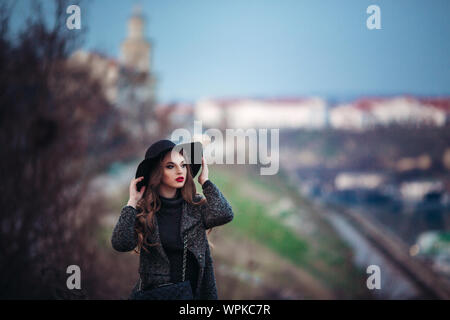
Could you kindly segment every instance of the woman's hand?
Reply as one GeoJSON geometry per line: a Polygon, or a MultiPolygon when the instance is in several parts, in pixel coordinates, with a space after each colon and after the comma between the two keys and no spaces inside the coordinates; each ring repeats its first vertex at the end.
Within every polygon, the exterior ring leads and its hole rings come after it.
{"type": "Polygon", "coordinates": [[[145,193],[146,186],[142,186],[140,191],[138,193],[136,184],[141,181],[144,177],[143,176],[135,179],[132,179],[129,188],[129,202],[126,204],[136,208],[137,202],[142,198],[144,191],[145,193]]]}
{"type": "Polygon", "coordinates": [[[198,177],[198,181],[201,185],[208,180],[208,167],[206,162],[204,156],[202,156],[202,169],[200,175],[198,177]]]}

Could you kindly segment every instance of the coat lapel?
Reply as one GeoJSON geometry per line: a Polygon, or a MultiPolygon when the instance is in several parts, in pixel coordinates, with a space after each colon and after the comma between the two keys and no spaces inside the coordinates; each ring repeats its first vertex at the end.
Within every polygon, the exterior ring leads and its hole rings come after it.
{"type": "MultiPolygon", "coordinates": [[[[180,225],[180,234],[182,242],[183,240],[183,235],[185,235],[187,230],[191,227],[197,223],[197,221],[190,213],[190,205],[188,208],[188,203],[184,200],[182,203],[182,213],[180,225]]],[[[156,242],[161,243],[158,222],[156,218],[154,237],[152,242],[156,242]]],[[[157,245],[156,249],[166,262],[169,263],[169,260],[162,246],[163,245],[157,245]]]]}
{"type": "Polygon", "coordinates": [[[183,201],[183,207],[181,220],[180,231],[181,238],[183,241],[183,235],[185,235],[188,230],[193,226],[197,224],[198,220],[192,213],[192,205],[188,203],[185,201],[183,201]]]}

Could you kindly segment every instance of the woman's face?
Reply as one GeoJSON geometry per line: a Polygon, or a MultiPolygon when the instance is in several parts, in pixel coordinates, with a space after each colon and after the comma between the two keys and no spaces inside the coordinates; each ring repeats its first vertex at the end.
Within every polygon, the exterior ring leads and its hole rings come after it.
{"type": "Polygon", "coordinates": [[[186,180],[187,172],[187,165],[184,158],[180,153],[176,152],[172,153],[173,152],[168,152],[165,156],[162,163],[163,174],[162,178],[161,183],[169,187],[176,188],[180,188],[184,186],[186,180]]]}

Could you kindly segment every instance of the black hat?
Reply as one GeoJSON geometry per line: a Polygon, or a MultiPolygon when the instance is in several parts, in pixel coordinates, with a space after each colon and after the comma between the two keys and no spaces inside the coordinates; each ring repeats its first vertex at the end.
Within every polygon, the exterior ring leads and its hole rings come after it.
{"type": "Polygon", "coordinates": [[[201,167],[202,155],[203,155],[202,144],[199,142],[191,142],[177,145],[173,142],[169,140],[159,140],[151,145],[147,150],[145,154],[145,158],[138,166],[135,177],[136,178],[143,176],[145,177],[137,184],[138,192],[143,185],[147,185],[151,170],[153,170],[157,161],[163,153],[170,152],[175,146],[180,152],[183,148],[183,154],[189,162],[192,175],[192,178],[196,176],[201,167]]]}

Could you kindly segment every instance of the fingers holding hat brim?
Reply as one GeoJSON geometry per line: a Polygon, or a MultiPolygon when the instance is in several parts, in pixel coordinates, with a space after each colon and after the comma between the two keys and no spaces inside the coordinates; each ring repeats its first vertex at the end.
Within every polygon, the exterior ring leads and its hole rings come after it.
{"type": "Polygon", "coordinates": [[[177,145],[172,149],[179,151],[183,150],[183,154],[189,162],[191,169],[192,176],[195,177],[199,171],[201,167],[202,163],[203,149],[201,142],[196,141],[194,142],[185,143],[177,145]]]}
{"type": "Polygon", "coordinates": [[[151,169],[153,161],[150,161],[153,159],[145,159],[139,164],[136,172],[135,177],[136,178],[143,176],[144,178],[136,184],[137,190],[139,192],[142,186],[147,185],[149,177],[149,173],[151,169]]]}
{"type": "Polygon", "coordinates": [[[192,177],[194,178],[200,170],[201,166],[201,164],[191,164],[192,177]]]}

